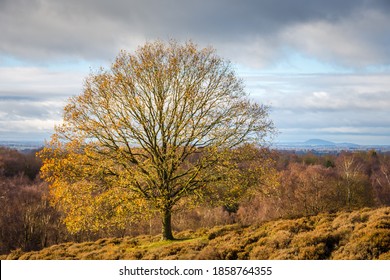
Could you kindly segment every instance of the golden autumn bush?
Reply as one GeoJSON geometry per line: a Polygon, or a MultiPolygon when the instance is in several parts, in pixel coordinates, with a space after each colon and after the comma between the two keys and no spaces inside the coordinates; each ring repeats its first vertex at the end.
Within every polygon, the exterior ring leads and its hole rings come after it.
{"type": "Polygon", "coordinates": [[[234,225],[222,226],[194,231],[176,232],[177,240],[161,241],[161,236],[155,236],[145,235],[136,237],[110,238],[100,239],[94,242],[74,243],[70,242],[52,246],[39,251],[24,253],[20,250],[14,251],[8,255],[2,256],[2,259],[146,259],[287,259],[312,259],[316,260],[325,259],[390,259],[390,206],[376,209],[367,208],[349,212],[342,212],[331,214],[324,214],[296,219],[288,219],[272,221],[250,226],[234,225]]]}

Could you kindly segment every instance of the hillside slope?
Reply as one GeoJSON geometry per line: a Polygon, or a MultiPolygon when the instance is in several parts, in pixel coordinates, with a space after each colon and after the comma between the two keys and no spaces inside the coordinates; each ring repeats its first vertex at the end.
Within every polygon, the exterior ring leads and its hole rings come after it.
{"type": "Polygon", "coordinates": [[[195,232],[184,232],[176,233],[177,241],[160,241],[158,236],[147,236],[101,239],[95,242],[75,243],[66,243],[52,246],[37,252],[24,253],[20,251],[15,251],[2,258],[13,259],[390,259],[390,207],[375,209],[363,209],[352,212],[342,212],[335,214],[327,214],[290,220],[281,220],[269,222],[255,226],[244,227],[237,225],[224,226],[199,230],[195,232]]]}

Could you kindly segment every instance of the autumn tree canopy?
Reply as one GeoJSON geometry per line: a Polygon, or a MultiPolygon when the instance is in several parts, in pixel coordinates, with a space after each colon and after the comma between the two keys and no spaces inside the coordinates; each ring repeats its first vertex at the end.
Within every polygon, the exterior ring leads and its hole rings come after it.
{"type": "Polygon", "coordinates": [[[214,182],[223,180],[227,170],[234,167],[231,150],[246,144],[262,144],[265,138],[274,128],[268,117],[268,108],[252,101],[244,90],[243,83],[235,74],[230,63],[216,55],[213,48],[199,49],[192,41],[182,44],[172,41],[165,43],[160,41],[146,44],[132,54],[122,50],[109,70],[102,69],[92,73],[86,78],[83,93],[70,99],[64,111],[63,125],[57,127],[51,142],[40,154],[43,160],[42,175],[51,183],[55,201],[61,206],[67,216],[67,224],[77,230],[81,224],[97,225],[107,217],[119,224],[125,219],[142,215],[149,209],[160,212],[162,219],[162,233],[164,239],[173,239],[171,224],[171,212],[184,197],[201,197],[201,193],[214,182]],[[95,213],[105,213],[96,218],[95,213]]]}

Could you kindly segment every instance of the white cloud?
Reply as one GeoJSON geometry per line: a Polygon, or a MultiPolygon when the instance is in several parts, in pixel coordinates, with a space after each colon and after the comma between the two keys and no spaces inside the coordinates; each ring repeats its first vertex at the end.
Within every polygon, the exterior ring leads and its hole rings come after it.
{"type": "Polygon", "coordinates": [[[83,79],[82,72],[76,71],[62,70],[62,71],[39,67],[0,67],[0,74],[0,139],[25,139],[27,138],[32,140],[36,139],[41,140],[44,138],[48,139],[54,130],[54,126],[61,121],[63,109],[66,103],[67,97],[81,93],[83,79]]]}
{"type": "Polygon", "coordinates": [[[299,22],[285,28],[281,34],[281,40],[285,43],[302,52],[322,60],[351,67],[355,67],[359,68],[374,64],[390,64],[390,52],[388,45],[390,42],[389,34],[390,18],[387,12],[369,9],[357,11],[351,15],[338,20],[332,21],[321,19],[308,22],[299,22]]]}
{"type": "Polygon", "coordinates": [[[280,132],[279,138],[303,140],[316,137],[320,137],[335,141],[345,142],[354,140],[359,143],[366,143],[370,141],[383,144],[390,143],[390,115],[388,111],[390,107],[390,74],[348,74],[340,75],[328,74],[308,75],[263,75],[246,77],[244,80],[248,86],[248,90],[259,102],[271,105],[271,116],[280,132]],[[359,141],[359,137],[365,140],[359,141]]]}
{"type": "Polygon", "coordinates": [[[39,67],[0,67],[0,82],[1,86],[0,91],[0,99],[5,96],[33,98],[63,96],[71,96],[79,93],[82,86],[83,80],[87,71],[67,70],[51,70],[47,68],[39,67]]]}
{"type": "Polygon", "coordinates": [[[0,131],[5,132],[9,132],[11,133],[15,131],[15,132],[22,131],[25,133],[32,132],[36,133],[37,132],[46,132],[50,133],[52,132],[55,125],[59,125],[61,122],[61,120],[56,120],[44,119],[46,120],[38,119],[25,119],[21,120],[14,120],[8,121],[0,120],[0,131]]]}
{"type": "Polygon", "coordinates": [[[275,109],[279,109],[295,111],[306,110],[310,111],[327,110],[370,110],[375,111],[387,110],[390,106],[390,74],[317,74],[305,75],[306,74],[287,75],[277,74],[279,75],[264,75],[244,77],[249,92],[259,101],[270,105],[275,109]]]}

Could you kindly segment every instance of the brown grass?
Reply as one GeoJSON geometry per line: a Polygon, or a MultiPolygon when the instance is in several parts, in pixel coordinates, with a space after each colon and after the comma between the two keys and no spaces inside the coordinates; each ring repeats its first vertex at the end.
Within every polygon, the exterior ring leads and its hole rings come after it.
{"type": "Polygon", "coordinates": [[[23,253],[21,250],[17,250],[6,256],[0,256],[0,259],[128,259],[269,259],[390,259],[390,207],[375,209],[363,209],[352,212],[342,212],[335,214],[322,214],[315,216],[291,220],[279,220],[246,227],[238,225],[220,226],[209,229],[202,229],[195,232],[189,231],[176,233],[177,241],[161,241],[159,236],[145,236],[118,238],[107,238],[92,242],[59,244],[36,252],[23,253]]]}

